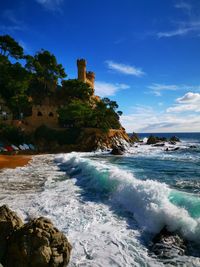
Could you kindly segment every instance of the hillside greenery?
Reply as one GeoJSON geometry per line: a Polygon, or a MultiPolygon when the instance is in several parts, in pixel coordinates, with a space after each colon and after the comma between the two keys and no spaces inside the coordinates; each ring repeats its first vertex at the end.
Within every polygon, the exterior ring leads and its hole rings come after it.
{"type": "Polygon", "coordinates": [[[62,64],[58,63],[56,57],[50,52],[43,49],[39,51],[34,55],[26,55],[23,49],[18,42],[8,35],[4,35],[0,37],[0,97],[4,99],[7,105],[13,113],[14,118],[19,118],[22,113],[26,116],[31,115],[31,108],[33,104],[41,103],[47,96],[58,105],[59,122],[62,127],[71,128],[82,128],[86,127],[97,128],[105,130],[112,128],[116,129],[120,128],[119,117],[123,112],[117,111],[118,107],[117,103],[107,98],[99,99],[92,98],[93,90],[88,85],[76,80],[66,80],[67,75],[62,64]]]}

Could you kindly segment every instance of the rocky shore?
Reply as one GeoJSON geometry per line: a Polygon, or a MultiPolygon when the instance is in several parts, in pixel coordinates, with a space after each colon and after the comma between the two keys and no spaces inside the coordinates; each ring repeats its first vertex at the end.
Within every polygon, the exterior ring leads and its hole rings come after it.
{"type": "Polygon", "coordinates": [[[72,247],[69,242],[65,235],[56,228],[49,219],[42,217],[35,219],[33,219],[28,222],[24,224],[17,214],[11,210],[6,205],[0,206],[0,263],[5,267],[64,267],[68,265],[70,259],[70,255],[72,247]]]}

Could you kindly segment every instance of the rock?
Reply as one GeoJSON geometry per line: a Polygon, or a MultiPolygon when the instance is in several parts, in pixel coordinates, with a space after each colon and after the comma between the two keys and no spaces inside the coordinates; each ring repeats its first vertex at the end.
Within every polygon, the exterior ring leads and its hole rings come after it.
{"type": "Polygon", "coordinates": [[[171,142],[180,142],[180,140],[177,136],[173,136],[168,140],[171,142]]]}
{"type": "Polygon", "coordinates": [[[174,145],[176,145],[176,142],[174,141],[169,141],[169,144],[174,145]]]}
{"type": "Polygon", "coordinates": [[[173,233],[169,231],[168,231],[166,227],[164,227],[160,232],[160,233],[155,236],[152,241],[152,244],[150,245],[150,249],[153,253],[157,255],[158,258],[165,259],[169,259],[177,256],[178,255],[185,255],[187,248],[187,243],[183,238],[178,235],[178,233],[173,233]]]}
{"type": "Polygon", "coordinates": [[[165,146],[165,143],[158,143],[153,145],[155,147],[161,147],[165,146]]]}
{"type": "Polygon", "coordinates": [[[18,217],[16,213],[9,209],[8,206],[4,205],[0,207],[0,261],[1,261],[3,256],[4,256],[7,246],[7,243],[9,238],[15,230],[16,230],[23,226],[23,224],[22,220],[18,217]]]}
{"type": "Polygon", "coordinates": [[[194,145],[192,145],[188,148],[195,149],[198,147],[194,145]]]}
{"type": "Polygon", "coordinates": [[[133,143],[137,142],[141,142],[140,141],[138,134],[137,134],[133,132],[133,133],[130,138],[131,142],[133,143]]]}
{"type": "Polygon", "coordinates": [[[68,264],[70,257],[70,253],[72,248],[66,237],[58,229],[54,227],[50,220],[42,217],[41,218],[35,219],[31,221],[26,224],[18,230],[13,233],[9,240],[9,244],[6,255],[5,260],[2,264],[6,267],[64,267],[68,264]]]}
{"type": "Polygon", "coordinates": [[[124,147],[120,146],[116,147],[114,147],[111,152],[112,155],[123,155],[125,150],[124,147]]]}
{"type": "Polygon", "coordinates": [[[165,137],[159,137],[151,135],[150,135],[148,139],[147,138],[147,143],[148,145],[152,144],[156,144],[160,142],[166,142],[167,140],[167,138],[165,137]]]}
{"type": "Polygon", "coordinates": [[[157,136],[150,135],[147,141],[148,146],[149,145],[151,144],[155,144],[159,142],[160,142],[159,138],[155,137],[157,136]]]}

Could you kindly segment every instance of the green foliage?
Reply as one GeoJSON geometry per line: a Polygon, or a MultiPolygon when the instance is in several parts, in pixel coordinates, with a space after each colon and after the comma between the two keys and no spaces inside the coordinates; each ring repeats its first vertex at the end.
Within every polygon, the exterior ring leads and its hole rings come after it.
{"type": "Polygon", "coordinates": [[[45,95],[46,96],[56,88],[58,80],[63,78],[67,76],[66,75],[64,69],[62,65],[57,63],[56,57],[48,51],[44,50],[39,51],[35,56],[26,56],[26,68],[31,74],[32,72],[32,78],[29,90],[29,93],[34,96],[38,97],[40,95],[42,99],[45,95]]]}
{"type": "Polygon", "coordinates": [[[1,140],[18,145],[23,143],[24,142],[26,137],[25,136],[23,132],[19,129],[15,127],[14,126],[1,124],[0,127],[0,140],[1,140]]]}
{"type": "Polygon", "coordinates": [[[92,109],[89,105],[89,104],[84,102],[80,100],[73,100],[72,102],[65,106],[60,108],[58,111],[59,116],[59,120],[61,124],[61,125],[69,127],[76,127],[74,128],[85,127],[90,126],[90,122],[92,118],[92,113],[93,113],[92,109]]]}
{"type": "Polygon", "coordinates": [[[78,99],[84,101],[89,101],[93,93],[93,90],[87,84],[80,81],[73,79],[75,80],[64,80],[62,83],[62,89],[57,91],[57,98],[60,99],[64,99],[68,102],[73,101],[71,100],[78,99]]]}
{"type": "Polygon", "coordinates": [[[37,141],[42,140],[43,140],[47,143],[55,142],[56,141],[59,145],[63,145],[76,144],[78,138],[80,134],[80,130],[76,128],[63,130],[61,131],[56,130],[48,128],[48,127],[44,125],[39,127],[38,127],[35,132],[35,136],[34,136],[37,141]]]}
{"type": "Polygon", "coordinates": [[[4,56],[8,58],[10,56],[16,59],[24,58],[23,57],[23,49],[13,38],[8,35],[2,35],[4,36],[0,36],[0,55],[4,56]]]}

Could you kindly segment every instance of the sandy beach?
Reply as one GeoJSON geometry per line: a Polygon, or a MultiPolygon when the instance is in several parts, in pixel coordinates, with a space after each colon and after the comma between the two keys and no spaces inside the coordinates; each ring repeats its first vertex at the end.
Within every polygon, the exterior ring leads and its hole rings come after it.
{"type": "Polygon", "coordinates": [[[0,155],[0,169],[7,168],[14,168],[23,166],[29,164],[27,163],[31,160],[31,156],[17,155],[0,155]]]}

